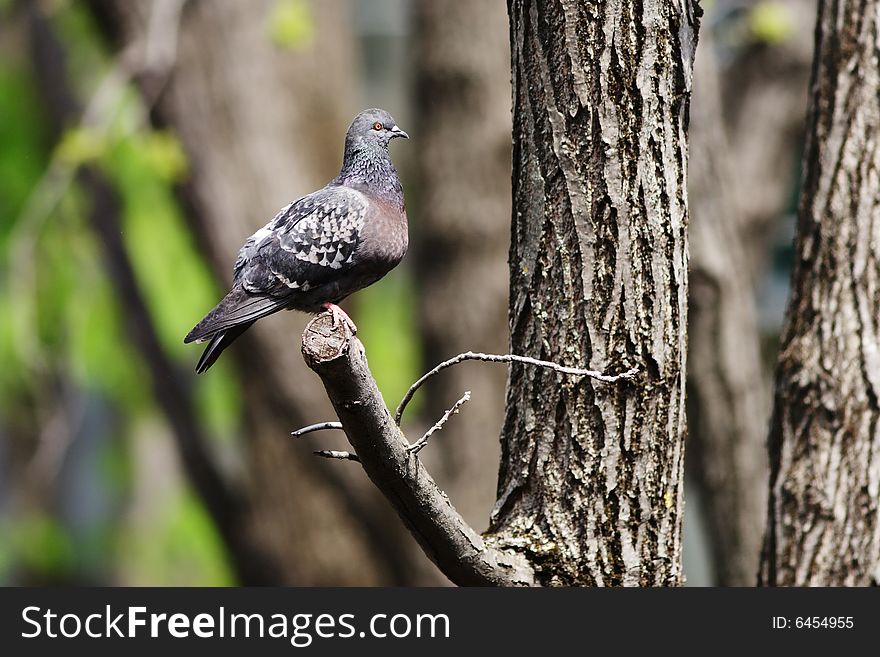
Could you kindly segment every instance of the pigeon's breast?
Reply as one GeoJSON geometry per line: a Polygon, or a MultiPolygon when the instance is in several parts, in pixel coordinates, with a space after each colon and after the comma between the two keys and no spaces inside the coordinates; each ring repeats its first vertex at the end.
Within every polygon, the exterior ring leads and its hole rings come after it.
{"type": "Polygon", "coordinates": [[[363,230],[362,242],[358,249],[357,258],[361,266],[369,266],[374,267],[383,275],[398,265],[405,255],[408,248],[408,225],[405,209],[392,202],[375,201],[373,206],[374,211],[365,223],[363,230]]]}

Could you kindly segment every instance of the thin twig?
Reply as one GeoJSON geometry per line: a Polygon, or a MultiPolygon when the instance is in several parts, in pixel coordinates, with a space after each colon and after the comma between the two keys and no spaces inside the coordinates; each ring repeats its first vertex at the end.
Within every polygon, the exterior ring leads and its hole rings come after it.
{"type": "Polygon", "coordinates": [[[396,409],[394,418],[399,427],[404,410],[418,389],[430,378],[445,369],[464,361],[471,360],[502,363],[517,362],[550,369],[560,373],[576,376],[585,376],[608,383],[612,383],[624,380],[632,380],[638,371],[636,367],[615,375],[609,375],[593,370],[568,367],[549,361],[540,360],[524,356],[509,354],[489,354],[469,351],[458,355],[439,364],[416,381],[409,389],[396,409]]]}
{"type": "Polygon", "coordinates": [[[313,452],[313,454],[324,458],[346,460],[360,462],[359,457],[355,454],[347,451],[327,450],[319,450],[313,452]]]}
{"type": "Polygon", "coordinates": [[[418,454],[427,444],[429,439],[435,432],[440,431],[452,415],[458,413],[459,409],[462,405],[470,400],[471,392],[467,390],[462,397],[449,409],[443,415],[421,438],[409,447],[409,451],[413,454],[418,454]]]}
{"type": "Polygon", "coordinates": [[[343,425],[339,422],[333,421],[328,421],[310,425],[291,432],[291,437],[300,437],[309,433],[324,430],[341,430],[343,425]]]}

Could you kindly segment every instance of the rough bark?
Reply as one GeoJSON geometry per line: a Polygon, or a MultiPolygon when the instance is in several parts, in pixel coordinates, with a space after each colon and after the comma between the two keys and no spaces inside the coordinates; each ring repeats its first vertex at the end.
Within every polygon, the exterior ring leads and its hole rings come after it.
{"type": "MultiPolygon", "coordinates": [[[[316,26],[310,40],[291,50],[274,46],[269,35],[270,1],[250,2],[192,0],[184,4],[171,79],[164,85],[147,71],[138,81],[146,98],[156,98],[153,120],[172,127],[182,142],[191,161],[192,174],[183,191],[199,239],[224,286],[228,284],[235,255],[245,239],[291,200],[324,184],[337,172],[342,150],[341,138],[353,113],[353,38],[344,2],[310,2],[307,6],[316,26]]],[[[410,582],[412,549],[366,481],[316,460],[284,439],[291,429],[331,413],[328,403],[296,353],[290,339],[308,318],[290,313],[259,323],[229,353],[241,372],[245,402],[251,517],[248,530],[281,563],[283,584],[369,584],[410,582]]],[[[159,4],[91,0],[105,24],[130,52],[163,46],[150,31],[151,13],[159,4]]]]}
{"type": "Polygon", "coordinates": [[[684,434],[687,269],[686,130],[698,10],[692,3],[654,0],[641,3],[510,0],[514,114],[513,223],[510,256],[510,307],[511,351],[571,365],[613,372],[639,365],[642,375],[633,385],[601,386],[586,380],[570,381],[545,371],[512,366],[509,373],[498,496],[490,530],[528,555],[544,584],[647,585],[681,583],[681,525],[684,434]]]}
{"type": "Polygon", "coordinates": [[[765,523],[768,470],[765,447],[770,391],[768,376],[762,364],[750,268],[742,233],[741,187],[734,170],[720,102],[719,77],[710,34],[702,34],[695,64],[695,81],[689,132],[690,273],[689,287],[687,403],[689,428],[687,470],[699,486],[718,585],[746,586],[755,584],[765,523]]]}
{"type": "Polygon", "coordinates": [[[771,470],[768,522],[759,580],[766,585],[864,585],[880,583],[880,403],[880,200],[876,194],[880,180],[880,97],[876,94],[880,83],[880,1],[823,0],[819,6],[803,184],[796,238],[792,290],[779,354],[774,409],[769,441],[771,470]]]}
{"type": "MultiPolygon", "coordinates": [[[[418,307],[425,363],[431,365],[468,349],[498,353],[506,349],[507,267],[510,209],[510,64],[506,14],[502,3],[449,0],[418,0],[415,17],[416,77],[415,107],[419,124],[418,172],[419,176],[418,221],[414,225],[413,258],[419,290],[418,307]]],[[[484,523],[494,500],[493,471],[500,451],[496,439],[503,418],[504,368],[475,366],[455,369],[430,381],[424,394],[424,424],[431,424],[467,389],[474,394],[466,409],[456,418],[455,431],[437,443],[424,458],[468,521],[484,523]]]]}

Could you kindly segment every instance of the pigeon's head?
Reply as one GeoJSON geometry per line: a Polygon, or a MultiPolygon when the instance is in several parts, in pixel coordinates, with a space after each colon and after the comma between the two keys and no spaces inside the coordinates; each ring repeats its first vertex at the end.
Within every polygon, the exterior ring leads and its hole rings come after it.
{"type": "Polygon", "coordinates": [[[349,150],[357,150],[377,146],[387,149],[390,140],[399,137],[408,138],[408,134],[398,127],[393,117],[385,110],[375,108],[361,111],[354,119],[348,130],[346,138],[346,145],[349,150]]]}

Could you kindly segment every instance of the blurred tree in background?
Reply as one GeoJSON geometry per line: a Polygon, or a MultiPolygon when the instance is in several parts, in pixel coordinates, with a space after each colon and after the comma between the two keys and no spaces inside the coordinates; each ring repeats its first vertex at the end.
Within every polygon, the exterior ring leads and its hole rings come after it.
{"type": "MultiPolygon", "coordinates": [[[[421,0],[415,4],[414,39],[416,50],[415,108],[420,122],[417,168],[419,189],[418,220],[413,222],[414,245],[411,254],[418,290],[419,329],[422,337],[425,369],[467,349],[499,354],[508,352],[507,307],[508,276],[506,262],[510,229],[511,185],[511,122],[510,49],[504,3],[421,0]]],[[[465,411],[456,418],[455,428],[424,455],[426,463],[466,519],[482,529],[494,501],[495,477],[500,450],[497,438],[502,424],[505,368],[474,364],[456,368],[428,382],[424,395],[423,423],[430,427],[466,389],[474,393],[465,411]]]]}
{"type": "MultiPolygon", "coordinates": [[[[113,191],[128,260],[141,283],[142,298],[162,351],[181,363],[186,356],[176,337],[184,322],[174,308],[211,297],[214,291],[207,268],[193,245],[171,189],[187,173],[187,160],[174,136],[147,129],[140,100],[103,47],[87,12],[79,5],[56,4],[50,25],[35,2],[5,6],[3,67],[4,135],[2,286],[3,414],[4,518],[3,565],[18,581],[185,581],[231,582],[231,574],[212,524],[175,474],[176,461],[160,450],[148,449],[153,458],[137,458],[154,435],[168,435],[168,424],[155,411],[147,366],[129,336],[130,320],[103,265],[102,248],[88,221],[93,199],[76,177],[81,167],[99,167],[113,191]],[[81,112],[74,105],[73,94],[90,99],[81,112]],[[67,44],[77,44],[66,57],[67,44]]],[[[192,414],[204,426],[228,427],[239,411],[231,379],[224,375],[194,395],[192,414]]]]}
{"type": "MultiPolygon", "coordinates": [[[[13,583],[202,584],[434,584],[444,582],[359,470],[312,458],[310,448],[343,445],[338,434],[314,434],[306,445],[289,441],[289,430],[333,417],[318,380],[301,362],[298,337],[307,317],[291,313],[259,324],[205,377],[191,373],[199,351],[183,347],[182,337],[228,284],[234,257],[243,240],[290,200],[325,183],[338,169],[346,123],[363,106],[387,106],[414,138],[394,152],[408,194],[413,248],[402,268],[348,302],[386,400],[392,405],[423,369],[466,348],[505,352],[510,191],[510,56],[504,3],[415,0],[152,0],[2,0],[0,18],[0,582],[13,583]]],[[[709,102],[694,98],[694,149],[716,158],[690,180],[695,227],[704,212],[726,233],[714,246],[741,245],[714,275],[735,291],[733,306],[751,371],[772,361],[785,294],[814,15],[797,0],[717,0],[708,3],[700,50],[711,47],[717,58],[709,102]],[[736,313],[756,296],[757,322],[736,313]],[[758,338],[764,348],[763,365],[756,363],[758,338]],[[718,199],[734,199],[715,215],[718,199]]],[[[702,402],[704,417],[723,417],[732,410],[744,425],[702,440],[698,467],[710,475],[736,451],[744,477],[696,478],[693,497],[710,521],[695,538],[694,573],[712,545],[709,571],[694,582],[740,583],[753,563],[756,488],[766,457],[757,437],[763,410],[744,418],[730,395],[702,402]]],[[[505,371],[496,365],[468,365],[437,378],[421,400],[415,426],[429,424],[467,388],[475,397],[425,458],[469,521],[485,518],[495,490],[505,371]]],[[[725,347],[708,330],[707,350],[725,347]]]]}
{"type": "Polygon", "coordinates": [[[716,581],[722,585],[751,585],[755,583],[766,512],[768,469],[765,444],[769,418],[771,359],[762,357],[761,346],[766,341],[758,311],[773,317],[762,321],[771,338],[780,320],[788,262],[765,276],[774,253],[773,234],[789,249],[789,235],[780,228],[780,219],[793,210],[793,188],[797,179],[811,52],[810,41],[813,19],[800,0],[782,2],[708,3],[696,61],[689,136],[690,264],[688,391],[689,436],[686,468],[704,512],[716,581]],[[770,304],[757,308],[756,293],[767,288],[782,287],[770,304]]]}

